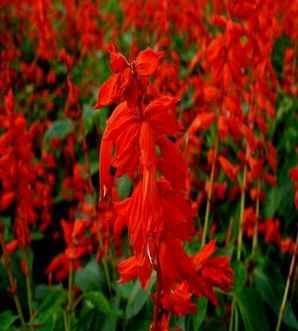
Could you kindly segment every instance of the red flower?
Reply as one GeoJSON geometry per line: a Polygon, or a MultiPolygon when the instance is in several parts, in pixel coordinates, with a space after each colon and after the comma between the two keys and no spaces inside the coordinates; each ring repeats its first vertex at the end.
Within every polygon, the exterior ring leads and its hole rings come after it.
{"type": "MultiPolygon", "coordinates": [[[[101,87],[98,94],[98,99],[96,104],[96,108],[108,105],[122,101],[125,92],[127,98],[130,93],[134,95],[134,89],[136,89],[136,84],[135,77],[145,78],[151,75],[156,71],[163,54],[160,52],[156,52],[149,48],[147,49],[139,53],[135,61],[129,63],[125,57],[120,53],[112,51],[111,54],[111,67],[113,74],[101,87]]],[[[134,100],[135,96],[132,97],[129,101],[134,100]]]]}
{"type": "Polygon", "coordinates": [[[227,291],[231,289],[233,282],[233,271],[230,265],[230,258],[226,256],[212,256],[216,249],[216,243],[214,239],[204,246],[202,250],[193,257],[193,261],[196,270],[201,280],[204,284],[204,293],[214,305],[218,303],[217,298],[213,290],[213,287],[217,287],[224,291],[227,291]]]}
{"type": "Polygon", "coordinates": [[[269,243],[272,242],[278,244],[279,244],[280,240],[280,224],[279,220],[275,219],[269,219],[259,225],[259,231],[264,234],[265,241],[269,243]]]}
{"type": "Polygon", "coordinates": [[[224,157],[223,156],[219,156],[219,161],[221,166],[223,170],[226,175],[227,176],[233,181],[235,180],[239,170],[239,167],[234,165],[224,157]]]}
{"type": "Polygon", "coordinates": [[[184,315],[191,313],[195,313],[196,309],[196,305],[192,302],[192,294],[189,290],[188,285],[185,283],[180,283],[175,289],[170,292],[165,293],[162,298],[162,304],[164,308],[170,311],[179,316],[184,315]]]}

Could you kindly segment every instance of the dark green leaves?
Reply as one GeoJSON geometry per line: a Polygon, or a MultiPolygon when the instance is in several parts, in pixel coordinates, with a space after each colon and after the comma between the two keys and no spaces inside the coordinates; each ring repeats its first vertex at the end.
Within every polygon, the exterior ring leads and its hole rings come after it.
{"type": "MultiPolygon", "coordinates": [[[[279,291],[277,287],[272,278],[267,277],[261,270],[256,270],[255,275],[256,287],[262,298],[271,309],[276,315],[276,322],[278,317],[279,309],[282,299],[282,291],[279,291]]],[[[284,323],[289,327],[298,330],[298,322],[296,318],[291,304],[287,304],[284,317],[284,323]]]]}
{"type": "Polygon", "coordinates": [[[13,324],[18,318],[17,316],[13,315],[14,314],[10,311],[5,311],[0,314],[0,331],[10,331],[13,324]]]}
{"type": "Polygon", "coordinates": [[[139,313],[142,309],[148,299],[148,295],[143,288],[141,288],[139,283],[137,280],[133,285],[132,289],[131,289],[126,308],[125,314],[127,319],[130,319],[139,313]]]}
{"type": "Polygon", "coordinates": [[[45,133],[44,138],[45,143],[50,143],[51,140],[55,138],[61,140],[65,138],[71,133],[74,131],[74,125],[71,119],[65,118],[67,119],[56,120],[52,125],[45,133]]]}
{"type": "Polygon", "coordinates": [[[89,261],[86,266],[79,269],[75,274],[75,283],[81,290],[85,292],[91,290],[100,290],[103,280],[102,273],[100,268],[95,258],[94,258],[89,261]]]}
{"type": "Polygon", "coordinates": [[[99,291],[89,291],[91,292],[86,292],[84,295],[85,300],[85,304],[91,308],[92,308],[96,309],[105,314],[110,314],[113,312],[112,307],[111,307],[109,302],[105,296],[99,291]]]}
{"type": "Polygon", "coordinates": [[[193,330],[199,331],[205,319],[207,313],[208,303],[208,299],[204,297],[203,297],[198,300],[197,309],[196,315],[194,315],[193,320],[193,330]]]}
{"type": "Polygon", "coordinates": [[[60,330],[63,325],[63,318],[64,308],[67,302],[67,293],[62,287],[56,286],[49,288],[45,285],[39,286],[36,290],[36,297],[40,304],[36,307],[37,313],[36,317],[31,324],[33,328],[37,328],[41,331],[53,331],[60,330]]]}
{"type": "Polygon", "coordinates": [[[132,182],[128,176],[127,175],[123,175],[125,176],[122,176],[118,179],[117,186],[120,199],[123,199],[128,197],[131,191],[132,187],[132,182]]]}
{"type": "Polygon", "coordinates": [[[268,324],[266,317],[265,309],[262,300],[257,291],[251,288],[244,288],[242,291],[236,294],[236,302],[246,331],[269,331],[268,324]]]}

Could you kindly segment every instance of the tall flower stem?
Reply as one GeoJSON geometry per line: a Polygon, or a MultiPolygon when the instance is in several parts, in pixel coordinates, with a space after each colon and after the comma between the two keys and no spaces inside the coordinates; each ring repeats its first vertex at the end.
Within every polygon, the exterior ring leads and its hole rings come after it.
{"type": "Polygon", "coordinates": [[[239,261],[241,260],[241,256],[243,237],[243,226],[244,220],[245,200],[246,191],[247,173],[247,165],[246,163],[248,151],[248,147],[247,146],[246,153],[245,163],[243,171],[243,176],[241,188],[241,192],[240,209],[239,228],[238,234],[237,253],[237,260],[239,261]]]}
{"type": "MultiPolygon", "coordinates": [[[[25,281],[26,285],[27,297],[29,312],[29,321],[32,321],[33,317],[33,299],[32,295],[31,278],[31,268],[27,268],[29,269],[28,272],[25,273],[25,281]]],[[[27,264],[29,260],[27,249],[26,248],[22,250],[23,257],[27,264]]]]}
{"type": "Polygon", "coordinates": [[[257,183],[257,192],[256,209],[256,219],[254,229],[253,241],[252,248],[252,256],[254,257],[255,255],[258,243],[258,229],[260,210],[260,198],[259,194],[260,190],[260,181],[258,178],[257,183]]]}
{"type": "Polygon", "coordinates": [[[71,321],[72,303],[72,296],[73,278],[73,263],[71,260],[69,263],[68,288],[68,302],[66,308],[66,310],[64,316],[65,331],[67,331],[71,330],[71,321]]]}
{"type": "Polygon", "coordinates": [[[230,320],[229,327],[229,331],[233,331],[234,323],[235,306],[235,296],[233,296],[233,298],[231,306],[231,311],[230,320]]]}
{"type": "Polygon", "coordinates": [[[201,245],[201,247],[202,247],[206,244],[207,234],[209,223],[210,212],[213,189],[214,180],[216,163],[218,150],[218,138],[216,135],[215,140],[215,151],[214,156],[212,162],[212,166],[209,180],[208,184],[207,199],[207,203],[205,213],[204,223],[203,230],[201,245]]]}
{"type": "Polygon", "coordinates": [[[13,275],[13,273],[11,269],[11,265],[9,260],[9,256],[6,252],[5,250],[5,246],[3,238],[2,238],[0,234],[0,238],[1,246],[3,254],[1,260],[6,271],[8,278],[9,285],[12,291],[12,293],[16,308],[18,316],[21,322],[22,327],[26,327],[24,326],[26,325],[23,312],[19,297],[17,291],[17,286],[16,281],[13,275]]]}
{"type": "Polygon", "coordinates": [[[9,267],[7,269],[7,265],[5,265],[7,274],[8,274],[8,278],[10,287],[15,289],[13,292],[13,296],[17,311],[22,326],[25,327],[26,323],[25,322],[24,316],[20,301],[19,297],[16,291],[16,282],[9,267]]]}
{"type": "Polygon", "coordinates": [[[27,291],[28,303],[30,317],[30,321],[32,320],[33,312],[32,296],[31,283],[30,279],[30,275],[26,275],[26,287],[27,291]]]}
{"type": "Polygon", "coordinates": [[[298,230],[297,232],[296,241],[293,254],[292,257],[289,271],[286,284],[282,301],[279,312],[278,320],[277,325],[275,331],[280,331],[281,326],[283,319],[287,301],[289,291],[290,287],[291,280],[293,276],[295,270],[296,262],[296,254],[298,247],[298,230]]]}

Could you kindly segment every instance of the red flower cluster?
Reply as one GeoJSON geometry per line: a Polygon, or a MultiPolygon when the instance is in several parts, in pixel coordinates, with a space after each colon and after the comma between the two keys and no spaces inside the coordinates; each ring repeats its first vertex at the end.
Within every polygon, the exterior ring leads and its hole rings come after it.
{"type": "Polygon", "coordinates": [[[34,157],[32,139],[34,136],[34,130],[28,130],[26,120],[23,114],[15,111],[14,97],[11,89],[5,98],[5,104],[1,114],[1,125],[4,132],[1,137],[0,146],[0,177],[2,188],[2,194],[0,202],[0,207],[3,212],[14,205],[15,209],[14,220],[14,224],[15,239],[7,245],[8,252],[13,252],[19,247],[28,247],[31,242],[31,227],[37,222],[38,216],[37,209],[42,210],[40,228],[43,230],[48,226],[51,220],[50,212],[51,200],[51,178],[45,175],[45,169],[42,162],[33,164],[34,157]]]}
{"type": "Polygon", "coordinates": [[[194,231],[190,204],[185,197],[186,187],[187,166],[181,155],[177,145],[174,141],[179,127],[176,120],[175,109],[177,98],[167,95],[156,95],[152,100],[148,99],[147,91],[150,84],[150,79],[160,65],[162,54],[148,48],[138,54],[135,61],[128,62],[125,57],[114,49],[110,52],[112,75],[101,87],[98,94],[97,107],[119,102],[107,124],[102,140],[100,152],[100,191],[102,200],[111,199],[114,178],[127,174],[134,181],[134,188],[129,199],[113,202],[117,217],[114,223],[114,231],[118,236],[127,225],[133,256],[121,262],[118,267],[121,284],[138,277],[142,286],[146,286],[153,270],[157,272],[157,289],[155,295],[155,303],[157,311],[151,330],[160,330],[167,310],[179,314],[193,311],[192,294],[199,296],[207,296],[216,305],[217,299],[213,291],[214,286],[227,290],[231,287],[233,275],[228,258],[210,257],[215,249],[215,242],[211,242],[197,255],[193,257],[188,256],[183,247],[183,242],[192,238],[194,231]],[[115,169],[113,177],[111,168],[115,169]]]}

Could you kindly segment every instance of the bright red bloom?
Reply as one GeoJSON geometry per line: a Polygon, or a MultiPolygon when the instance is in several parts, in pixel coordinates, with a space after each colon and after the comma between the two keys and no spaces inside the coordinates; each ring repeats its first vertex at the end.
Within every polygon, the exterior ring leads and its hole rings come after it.
{"type": "Polygon", "coordinates": [[[204,293],[210,300],[213,304],[217,304],[218,302],[217,298],[213,290],[213,287],[217,287],[224,291],[230,290],[233,284],[233,271],[230,265],[230,258],[226,256],[212,256],[216,249],[216,243],[214,239],[204,246],[202,250],[196,254],[193,258],[193,262],[196,270],[200,278],[204,285],[204,293]]]}
{"type": "MultiPolygon", "coordinates": [[[[194,232],[191,205],[185,198],[187,171],[187,167],[176,144],[168,138],[177,136],[178,127],[174,110],[178,99],[167,95],[161,95],[146,103],[146,91],[149,81],[144,79],[155,72],[159,63],[160,55],[148,49],[139,54],[134,62],[130,63],[119,53],[111,53],[112,77],[104,83],[99,92],[98,106],[122,101],[115,109],[107,124],[102,140],[100,154],[100,181],[101,203],[113,198],[114,178],[126,174],[133,180],[134,186],[131,195],[123,201],[113,202],[117,216],[114,225],[114,234],[117,239],[126,226],[133,255],[119,263],[118,268],[121,283],[129,281],[138,277],[142,286],[146,286],[153,270],[157,272],[158,289],[155,297],[156,303],[160,297],[164,309],[180,314],[195,309],[191,302],[192,295],[209,297],[216,304],[216,297],[213,291],[213,285],[227,290],[232,280],[231,271],[228,266],[228,259],[209,258],[216,246],[205,259],[209,261],[199,262],[200,258],[187,256],[182,243],[192,238],[194,232]],[[180,297],[186,305],[184,309],[177,301],[180,297]],[[128,90],[133,87],[134,91],[133,96],[128,90]],[[217,271],[226,272],[226,278],[217,271]],[[113,166],[115,175],[110,174],[113,166]],[[219,268],[212,265],[219,262],[219,268]]],[[[204,127],[208,127],[216,118],[211,112],[202,122],[204,127]]],[[[201,119],[198,118],[194,130],[201,126],[201,119]]],[[[158,328],[160,321],[155,321],[154,327],[158,328]]]]}
{"type": "Polygon", "coordinates": [[[181,284],[177,286],[174,290],[165,294],[162,298],[162,304],[164,308],[170,311],[179,316],[184,315],[191,313],[195,313],[196,309],[196,305],[192,302],[192,293],[190,292],[188,287],[186,283],[181,283],[181,284]]]}
{"type": "Polygon", "coordinates": [[[259,231],[264,234],[265,241],[269,243],[274,243],[279,244],[280,240],[280,224],[279,220],[275,219],[269,219],[259,225],[259,231]]]}
{"type": "Polygon", "coordinates": [[[133,91],[136,87],[135,78],[138,77],[141,79],[145,78],[153,74],[156,70],[163,55],[161,52],[156,52],[149,48],[139,53],[135,61],[129,63],[125,57],[121,53],[111,52],[111,67],[113,74],[101,87],[98,94],[98,98],[96,108],[116,103],[122,101],[124,94],[127,95],[131,94],[131,98],[129,98],[129,102],[135,100],[134,91],[133,91]]]}
{"type": "Polygon", "coordinates": [[[227,176],[233,181],[235,180],[239,170],[239,167],[234,165],[224,157],[223,156],[219,156],[219,159],[218,157],[221,166],[223,170],[226,175],[227,176]]]}

